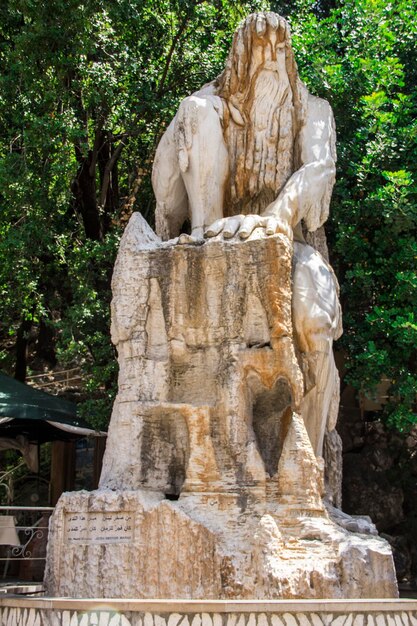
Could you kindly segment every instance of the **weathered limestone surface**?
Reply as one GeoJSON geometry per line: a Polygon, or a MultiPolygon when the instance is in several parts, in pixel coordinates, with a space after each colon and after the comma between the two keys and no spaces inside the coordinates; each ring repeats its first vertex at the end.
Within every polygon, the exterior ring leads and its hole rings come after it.
{"type": "Polygon", "coordinates": [[[303,382],[292,342],[291,304],[291,244],[282,236],[233,244],[215,240],[203,246],[160,246],[152,250],[132,249],[137,236],[147,228],[140,216],[135,215],[124,237],[114,275],[114,289],[112,335],[118,349],[120,368],[120,386],[111,425],[101,484],[114,489],[146,487],[170,494],[193,492],[223,492],[249,498],[265,488],[265,463],[271,476],[276,474],[280,451],[280,433],[289,427],[288,408],[294,403],[299,406],[302,398],[303,382]],[[163,433],[168,424],[170,441],[163,443],[163,433]],[[162,437],[154,437],[157,429],[162,437]],[[254,412],[253,424],[248,422],[254,412]],[[132,310],[136,318],[128,316],[132,310]],[[126,269],[125,261],[132,265],[126,269]]]}
{"type": "Polygon", "coordinates": [[[99,491],[65,494],[57,505],[49,541],[48,591],[51,595],[93,597],[190,598],[253,598],[388,597],[396,594],[391,555],[388,545],[379,537],[353,534],[331,521],[322,501],[324,487],[322,459],[316,457],[299,410],[303,397],[303,379],[293,335],[291,308],[291,242],[280,234],[270,237],[252,235],[247,241],[225,242],[219,237],[202,246],[174,246],[161,243],[138,213],[131,220],[122,241],[113,279],[112,335],[118,349],[120,372],[119,394],[115,402],[99,491]],[[91,515],[97,512],[132,513],[134,533],[129,543],[87,541],[78,544],[69,542],[65,525],[72,513],[91,515]]]}

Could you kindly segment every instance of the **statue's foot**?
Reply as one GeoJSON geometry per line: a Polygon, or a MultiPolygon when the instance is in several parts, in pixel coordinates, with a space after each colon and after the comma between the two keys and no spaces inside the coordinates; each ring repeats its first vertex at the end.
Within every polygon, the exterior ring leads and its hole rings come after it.
{"type": "Polygon", "coordinates": [[[182,233],[178,238],[177,244],[180,245],[193,245],[197,246],[202,245],[205,243],[203,236],[189,235],[191,234],[182,233]]]}

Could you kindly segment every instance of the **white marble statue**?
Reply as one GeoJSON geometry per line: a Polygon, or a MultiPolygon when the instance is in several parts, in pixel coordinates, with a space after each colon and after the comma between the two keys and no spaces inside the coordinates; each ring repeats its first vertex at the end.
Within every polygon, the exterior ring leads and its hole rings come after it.
{"type": "Polygon", "coordinates": [[[295,240],[293,288],[293,319],[304,371],[306,395],[303,402],[302,412],[315,453],[321,456],[326,425],[332,431],[337,417],[339,380],[332,353],[332,341],[341,335],[341,315],[337,292],[337,282],[331,269],[318,252],[305,243],[302,231],[302,221],[308,231],[316,231],[326,221],[335,177],[335,130],[332,111],[327,101],[311,95],[299,78],[291,44],[289,26],[285,20],[272,12],[250,15],[236,32],[225,70],[217,79],[183,101],[161,140],[156,153],[152,179],[157,202],[156,217],[157,232],[163,239],[176,238],[179,244],[202,243],[205,238],[217,237],[247,239],[255,229],[263,229],[267,237],[280,232],[295,240]],[[191,235],[179,233],[187,218],[191,223],[191,235]]]}

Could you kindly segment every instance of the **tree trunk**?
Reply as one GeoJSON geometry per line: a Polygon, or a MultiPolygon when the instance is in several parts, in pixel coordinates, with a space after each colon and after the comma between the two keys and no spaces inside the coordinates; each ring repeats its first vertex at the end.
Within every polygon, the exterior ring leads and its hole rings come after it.
{"type": "Polygon", "coordinates": [[[74,197],[74,209],[81,215],[86,235],[90,239],[100,241],[102,238],[102,227],[97,200],[96,189],[94,154],[90,149],[86,158],[82,159],[77,154],[77,160],[81,163],[72,186],[72,190],[74,197]]]}
{"type": "Polygon", "coordinates": [[[32,326],[32,322],[28,320],[23,320],[17,332],[15,348],[15,354],[16,356],[14,377],[21,382],[25,382],[27,367],[27,358],[28,336],[32,326]]]}
{"type": "MultiPolygon", "coordinates": [[[[103,232],[106,233],[110,227],[112,218],[118,210],[119,206],[119,189],[118,180],[117,153],[115,156],[115,150],[110,133],[106,132],[103,135],[103,140],[98,155],[98,164],[100,180],[100,204],[103,211],[103,232]]],[[[119,153],[121,149],[116,148],[119,153]]]]}
{"type": "Polygon", "coordinates": [[[47,362],[51,367],[55,366],[57,362],[55,350],[55,336],[53,326],[49,323],[45,323],[45,321],[41,320],[39,326],[39,330],[36,345],[36,357],[41,360],[47,362]]]}

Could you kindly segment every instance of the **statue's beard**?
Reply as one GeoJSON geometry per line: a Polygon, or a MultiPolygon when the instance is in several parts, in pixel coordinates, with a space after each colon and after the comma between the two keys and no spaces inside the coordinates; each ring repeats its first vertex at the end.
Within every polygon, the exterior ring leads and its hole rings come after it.
{"type": "Polygon", "coordinates": [[[228,133],[228,141],[231,166],[230,189],[231,213],[260,213],[276,198],[280,190],[293,172],[293,104],[292,91],[287,76],[280,78],[277,72],[263,68],[253,79],[242,106],[246,119],[245,128],[239,128],[233,124],[228,133]]]}
{"type": "Polygon", "coordinates": [[[250,111],[250,120],[256,132],[261,132],[267,130],[272,138],[271,132],[276,135],[277,130],[276,115],[288,95],[289,88],[289,84],[288,80],[280,80],[276,71],[272,71],[268,69],[263,69],[253,80],[251,91],[253,95],[250,111]]]}

